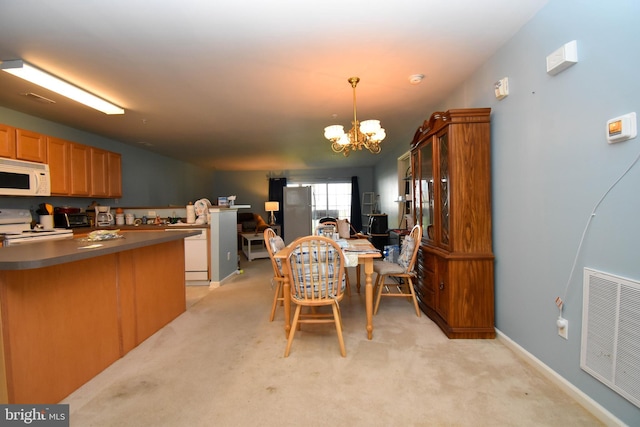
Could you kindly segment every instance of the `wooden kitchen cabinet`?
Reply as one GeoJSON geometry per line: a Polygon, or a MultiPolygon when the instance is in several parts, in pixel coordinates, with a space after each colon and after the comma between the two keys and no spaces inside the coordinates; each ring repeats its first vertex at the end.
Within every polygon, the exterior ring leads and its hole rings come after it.
{"type": "Polygon", "coordinates": [[[122,197],[122,182],[121,159],[121,154],[113,152],[107,152],[107,168],[108,190],[108,196],[113,198],[117,198],[122,197]]]}
{"type": "Polygon", "coordinates": [[[46,163],[47,159],[47,145],[46,136],[35,132],[21,129],[16,129],[16,158],[22,160],[31,161],[41,163],[46,163]]]}
{"type": "Polygon", "coordinates": [[[50,170],[52,195],[69,196],[104,197],[121,197],[122,193],[121,184],[121,154],[86,146],[54,137],[47,137],[48,162],[50,170]]]}
{"type": "Polygon", "coordinates": [[[15,132],[15,128],[6,125],[0,124],[0,157],[12,158],[16,158],[15,132]]]}
{"type": "Polygon", "coordinates": [[[49,164],[51,183],[51,194],[58,196],[117,198],[122,196],[121,154],[76,143],[26,130],[16,128],[6,125],[0,124],[0,157],[11,158],[49,164]]]}
{"type": "Polygon", "coordinates": [[[0,156],[10,158],[41,163],[46,163],[47,159],[47,145],[46,136],[38,133],[13,127],[6,125],[0,125],[0,156]]]}
{"type": "Polygon", "coordinates": [[[120,154],[96,148],[91,148],[91,195],[95,197],[121,197],[122,193],[121,176],[121,156],[120,154]]]}
{"type": "Polygon", "coordinates": [[[424,228],[417,264],[417,280],[415,286],[420,307],[443,331],[449,338],[494,338],[494,256],[492,252],[490,141],[490,108],[452,110],[434,113],[417,131],[412,142],[411,159],[412,164],[414,220],[424,228]]]}
{"type": "Polygon", "coordinates": [[[108,166],[107,151],[92,147],[90,150],[91,168],[90,166],[91,186],[91,195],[95,197],[108,197],[108,185],[107,170],[108,166]]]}
{"type": "Polygon", "coordinates": [[[102,247],[78,254],[78,242],[61,239],[42,251],[30,249],[23,245],[3,249],[14,253],[4,257],[0,277],[0,315],[2,322],[0,333],[0,404],[57,403],[126,354],[185,311],[184,258],[184,245],[182,236],[155,230],[152,234],[127,233],[125,238],[110,242],[109,248],[102,247]]]}
{"type": "Polygon", "coordinates": [[[47,137],[47,152],[48,158],[47,162],[49,165],[51,184],[51,195],[70,195],[71,191],[71,182],[70,151],[72,143],[68,141],[52,137],[47,137]]]}
{"type": "Polygon", "coordinates": [[[69,164],[70,168],[70,196],[90,196],[91,192],[90,167],[90,147],[74,143],[70,143],[70,160],[69,164]]]}

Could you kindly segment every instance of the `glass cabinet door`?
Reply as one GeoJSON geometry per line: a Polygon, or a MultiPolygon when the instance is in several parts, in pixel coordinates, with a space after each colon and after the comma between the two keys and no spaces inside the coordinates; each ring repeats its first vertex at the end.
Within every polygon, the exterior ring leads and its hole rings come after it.
{"type": "Polygon", "coordinates": [[[420,188],[420,154],[418,150],[411,153],[412,184],[412,194],[413,218],[415,224],[421,224],[421,220],[422,216],[420,199],[421,201],[420,188]]]}
{"type": "Polygon", "coordinates": [[[433,155],[433,143],[430,141],[420,148],[420,168],[421,172],[420,181],[420,191],[421,197],[420,201],[422,217],[419,223],[423,228],[423,236],[430,240],[434,239],[433,233],[434,213],[434,190],[433,186],[434,178],[433,155]]]}
{"type": "Polygon", "coordinates": [[[442,245],[449,246],[450,242],[450,182],[448,134],[447,132],[438,135],[439,165],[439,191],[440,229],[441,234],[440,239],[442,245]]]}

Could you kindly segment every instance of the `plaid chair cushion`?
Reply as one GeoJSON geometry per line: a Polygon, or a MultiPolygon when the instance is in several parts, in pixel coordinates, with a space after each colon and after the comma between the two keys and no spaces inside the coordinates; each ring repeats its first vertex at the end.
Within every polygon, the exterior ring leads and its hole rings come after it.
{"type": "Polygon", "coordinates": [[[316,297],[320,296],[333,297],[337,295],[338,285],[343,292],[346,285],[345,275],[338,284],[337,272],[338,264],[334,264],[335,257],[339,256],[334,248],[326,245],[318,246],[310,246],[305,244],[294,249],[290,256],[290,261],[293,275],[292,280],[296,286],[294,297],[300,298],[304,298],[303,291],[309,298],[312,294],[316,297]]]}

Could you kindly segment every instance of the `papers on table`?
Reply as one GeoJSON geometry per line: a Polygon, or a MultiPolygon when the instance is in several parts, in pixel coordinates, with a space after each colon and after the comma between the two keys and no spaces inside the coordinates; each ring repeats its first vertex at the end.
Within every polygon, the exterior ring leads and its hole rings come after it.
{"type": "Polygon", "coordinates": [[[342,249],[346,260],[345,265],[347,267],[353,267],[358,265],[358,258],[359,254],[378,254],[379,252],[369,241],[365,240],[353,240],[339,239],[335,241],[342,249]]]}
{"type": "Polygon", "coordinates": [[[343,249],[347,248],[349,246],[349,242],[347,240],[343,239],[339,239],[335,241],[337,242],[336,243],[343,249]]]}
{"type": "Polygon", "coordinates": [[[369,253],[379,253],[380,251],[373,246],[368,240],[360,239],[345,241],[348,245],[342,248],[346,252],[369,253]]]}

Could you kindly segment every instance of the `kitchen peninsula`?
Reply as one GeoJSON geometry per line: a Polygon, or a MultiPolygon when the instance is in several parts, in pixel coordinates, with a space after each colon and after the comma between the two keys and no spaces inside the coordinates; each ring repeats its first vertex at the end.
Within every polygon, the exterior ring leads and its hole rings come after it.
{"type": "Polygon", "coordinates": [[[2,248],[0,252],[0,319],[1,323],[0,356],[0,403],[22,403],[41,404],[58,402],[185,311],[184,252],[183,238],[197,234],[197,231],[170,232],[159,231],[122,233],[123,238],[101,241],[74,239],[41,242],[2,248]]]}

